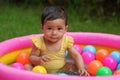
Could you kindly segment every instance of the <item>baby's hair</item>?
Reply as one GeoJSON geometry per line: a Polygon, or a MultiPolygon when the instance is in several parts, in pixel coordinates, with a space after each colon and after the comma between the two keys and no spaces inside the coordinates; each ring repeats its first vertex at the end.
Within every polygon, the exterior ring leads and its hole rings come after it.
{"type": "Polygon", "coordinates": [[[48,6],[50,7],[46,7],[43,11],[41,18],[41,22],[43,26],[45,22],[49,20],[62,19],[66,20],[65,21],[65,25],[67,25],[67,16],[65,11],[64,8],[63,8],[59,6],[48,6]]]}

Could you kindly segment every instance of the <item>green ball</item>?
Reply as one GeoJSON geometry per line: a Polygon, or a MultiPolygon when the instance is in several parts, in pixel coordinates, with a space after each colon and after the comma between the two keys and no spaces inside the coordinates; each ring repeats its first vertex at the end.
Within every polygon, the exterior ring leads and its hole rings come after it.
{"type": "Polygon", "coordinates": [[[107,76],[112,75],[112,70],[111,72],[110,68],[104,66],[102,67],[101,67],[97,70],[96,75],[99,76],[107,76]]]}

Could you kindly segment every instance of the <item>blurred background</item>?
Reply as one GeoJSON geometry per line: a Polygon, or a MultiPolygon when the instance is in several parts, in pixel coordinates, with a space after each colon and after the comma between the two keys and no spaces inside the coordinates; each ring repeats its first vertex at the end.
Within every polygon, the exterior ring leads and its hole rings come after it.
{"type": "Polygon", "coordinates": [[[0,42],[8,39],[20,36],[23,36],[32,34],[36,34],[41,33],[40,27],[41,21],[41,13],[44,8],[44,7],[52,5],[59,5],[64,7],[66,11],[68,16],[68,20],[69,32],[93,32],[106,33],[119,35],[120,33],[120,0],[0,0],[0,42]]]}

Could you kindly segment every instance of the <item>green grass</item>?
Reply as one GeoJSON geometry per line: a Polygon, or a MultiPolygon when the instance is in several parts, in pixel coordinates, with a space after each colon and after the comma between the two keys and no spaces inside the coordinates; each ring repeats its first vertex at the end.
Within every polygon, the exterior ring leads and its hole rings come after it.
{"type": "MultiPolygon", "coordinates": [[[[42,6],[36,7],[31,7],[15,6],[3,6],[1,7],[0,8],[0,41],[3,41],[12,38],[16,37],[21,36],[32,34],[36,34],[41,33],[40,26],[40,16],[43,8],[42,6]]],[[[105,20],[99,17],[98,18],[96,17],[92,18],[94,17],[87,16],[87,19],[84,19],[85,16],[84,13],[79,14],[72,9],[68,8],[68,11],[67,9],[69,24],[68,22],[69,27],[69,31],[74,32],[98,32],[105,33],[116,34],[120,34],[120,28],[119,26],[120,24],[116,17],[115,19],[114,17],[109,20],[105,20]]]]}
{"type": "Polygon", "coordinates": [[[31,34],[39,33],[40,31],[39,27],[40,25],[40,17],[39,15],[41,14],[37,15],[39,14],[34,12],[36,11],[30,8],[24,9],[26,8],[20,7],[5,7],[1,9],[0,10],[0,34],[1,38],[0,39],[1,41],[4,40],[15,37],[20,36],[31,34]]]}
{"type": "Polygon", "coordinates": [[[75,31],[90,32],[96,32],[105,33],[116,34],[120,34],[120,30],[118,29],[120,29],[119,25],[120,25],[118,18],[114,17],[110,17],[108,21],[106,18],[105,20],[103,16],[99,17],[88,16],[87,14],[82,13],[82,10],[81,13],[74,12],[74,10],[71,10],[67,12],[69,12],[69,27],[70,25],[69,31],[75,31]]]}

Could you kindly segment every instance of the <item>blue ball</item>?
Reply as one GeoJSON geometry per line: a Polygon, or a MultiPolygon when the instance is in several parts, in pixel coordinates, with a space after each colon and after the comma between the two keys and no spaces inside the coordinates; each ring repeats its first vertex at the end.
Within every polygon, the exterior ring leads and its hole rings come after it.
{"type": "Polygon", "coordinates": [[[66,50],[65,56],[68,56],[68,50],[66,50]]]}
{"type": "Polygon", "coordinates": [[[117,70],[119,70],[120,68],[120,64],[117,65],[117,70]]]}
{"type": "Polygon", "coordinates": [[[117,63],[120,63],[120,52],[118,51],[112,51],[110,54],[110,56],[116,59],[117,63]]]}
{"type": "Polygon", "coordinates": [[[58,75],[63,76],[69,76],[67,74],[63,73],[58,73],[58,75]]]}
{"type": "Polygon", "coordinates": [[[83,48],[83,52],[89,51],[95,54],[94,55],[96,54],[96,48],[95,47],[91,45],[88,45],[83,48]]]}

